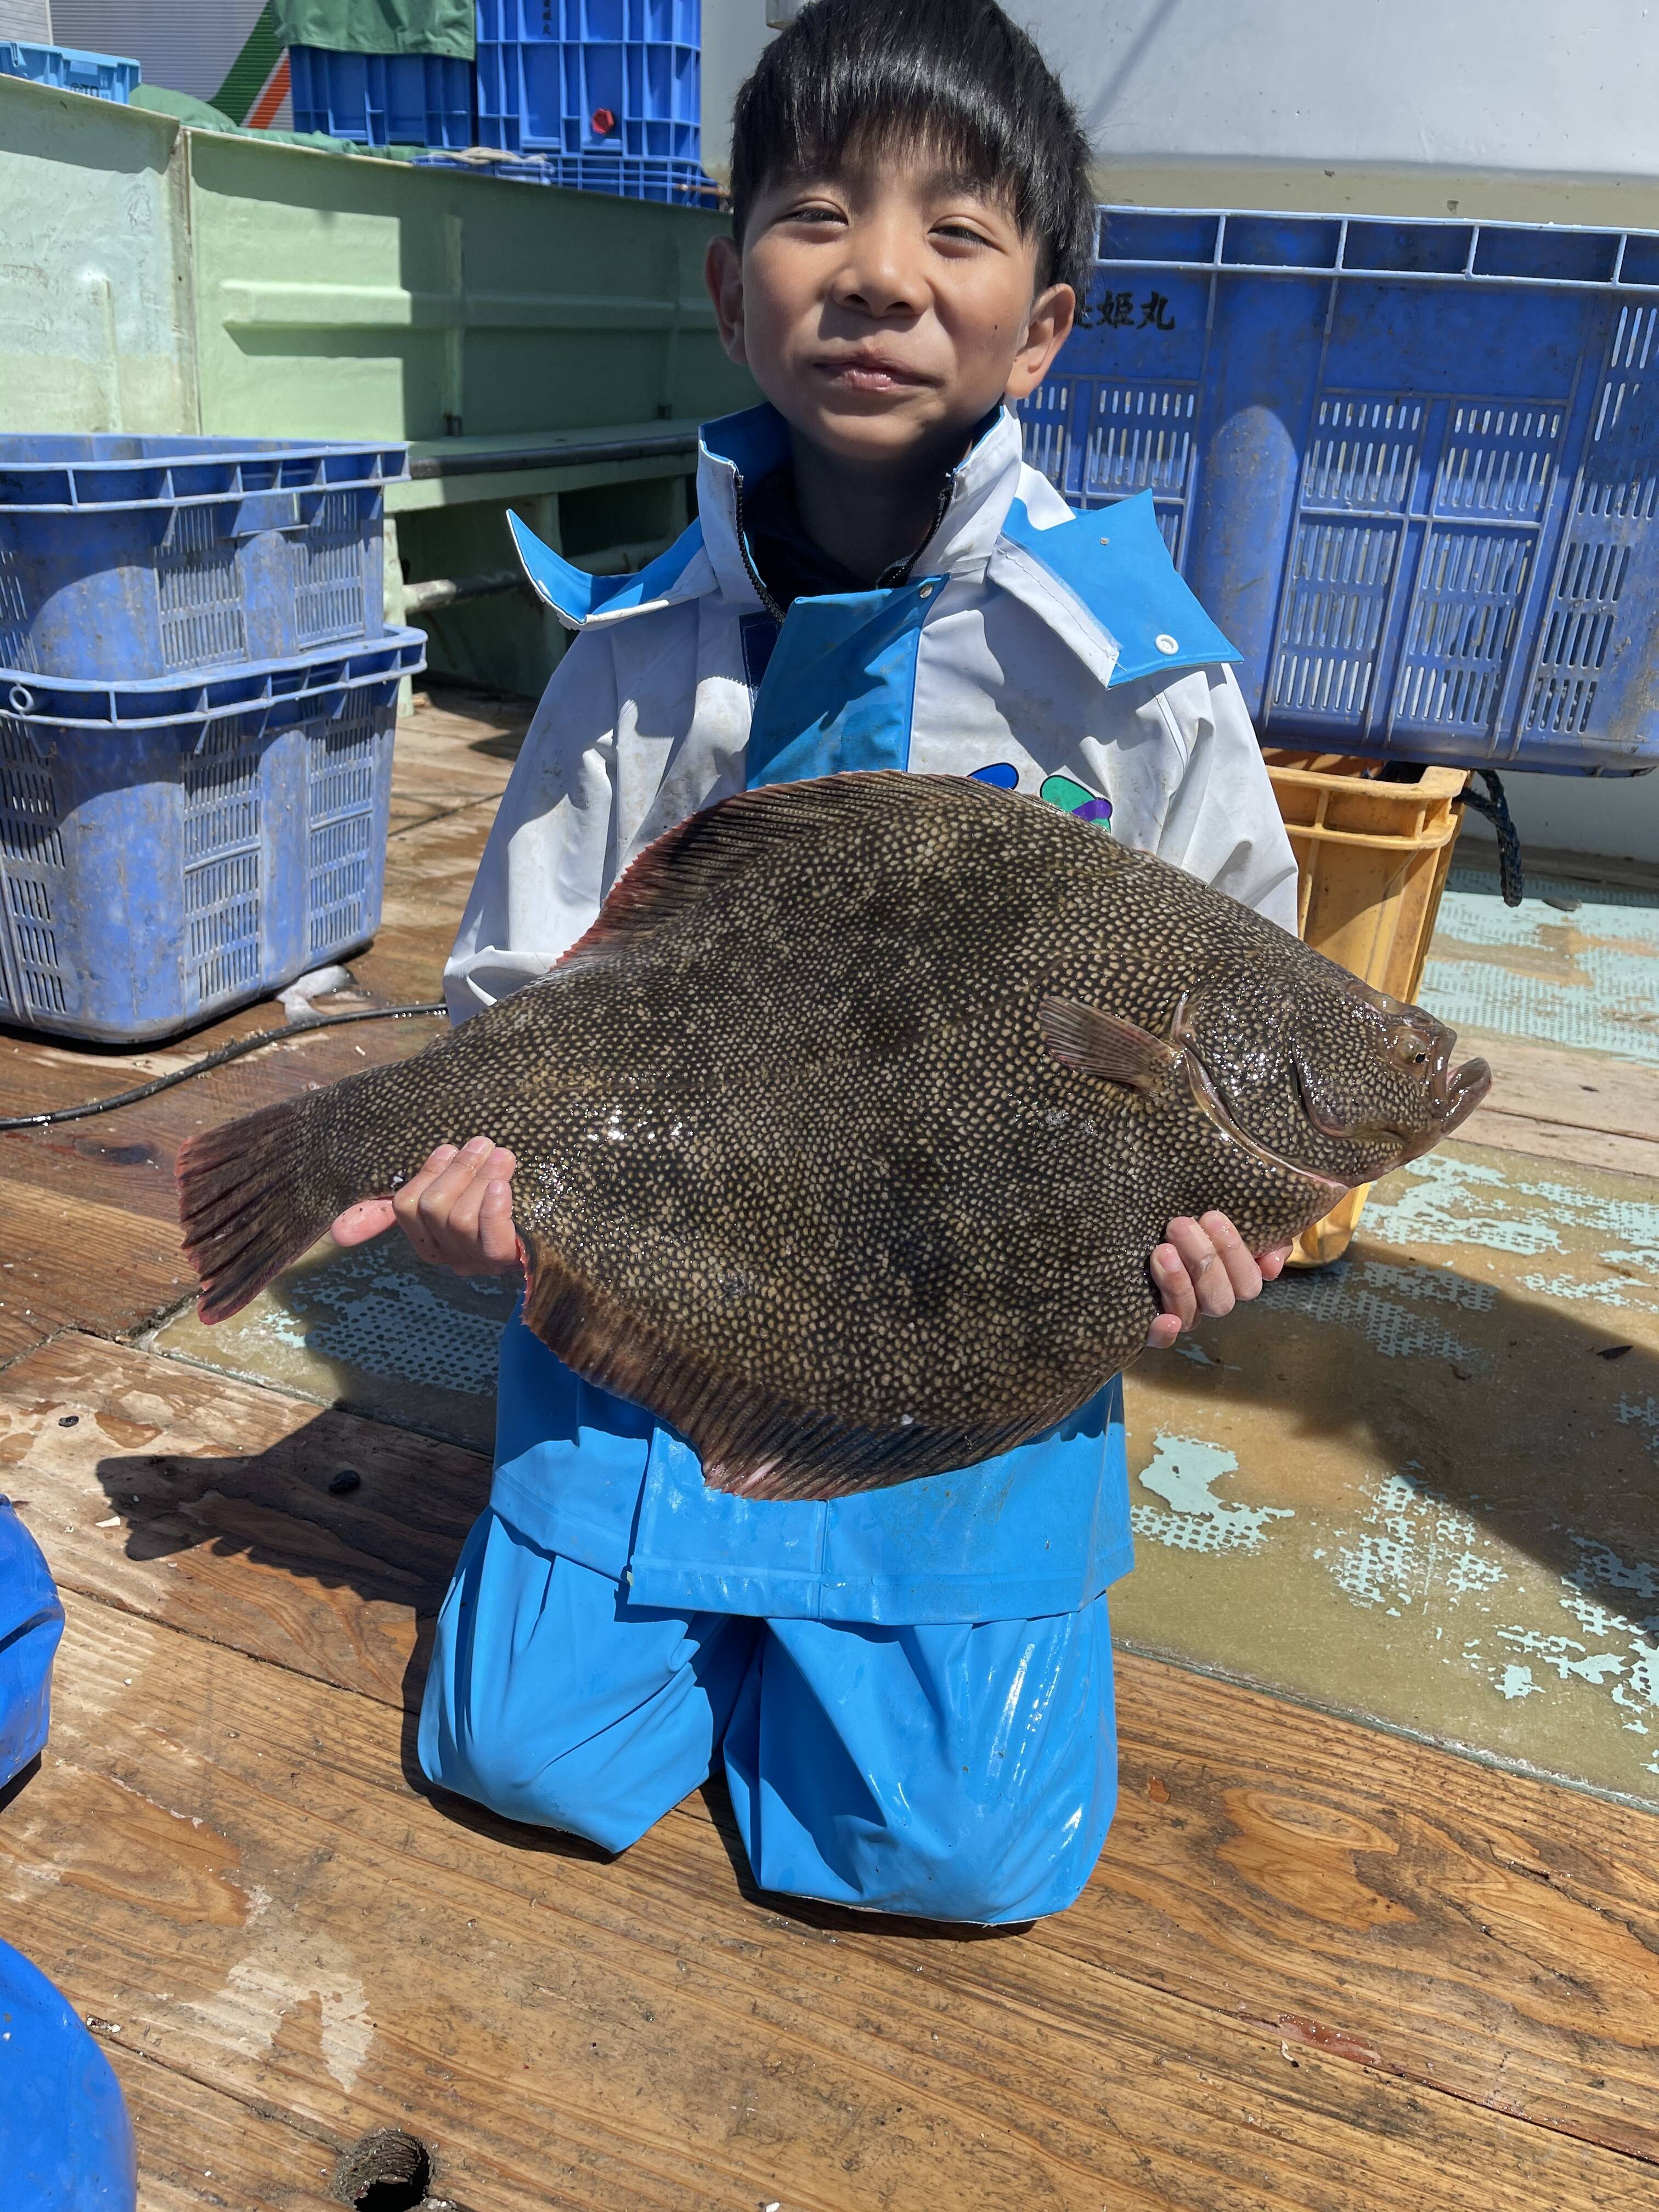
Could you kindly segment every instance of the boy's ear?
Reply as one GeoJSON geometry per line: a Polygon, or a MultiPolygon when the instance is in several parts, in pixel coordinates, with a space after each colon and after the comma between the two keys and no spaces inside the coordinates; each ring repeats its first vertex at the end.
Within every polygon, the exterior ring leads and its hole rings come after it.
{"type": "Polygon", "coordinates": [[[704,275],[706,286],[714,309],[721,343],[731,361],[740,366],[746,365],[744,326],[744,300],[741,255],[735,240],[730,235],[719,235],[709,241],[705,258],[704,275]]]}
{"type": "Polygon", "coordinates": [[[1040,384],[1074,325],[1077,297],[1070,285],[1058,284],[1047,288],[1034,301],[1006,389],[1007,398],[1014,401],[1024,398],[1040,384]]]}

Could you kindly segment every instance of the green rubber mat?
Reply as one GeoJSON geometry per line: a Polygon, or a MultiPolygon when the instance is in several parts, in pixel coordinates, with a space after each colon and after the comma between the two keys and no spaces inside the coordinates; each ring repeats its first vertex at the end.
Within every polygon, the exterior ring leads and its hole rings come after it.
{"type": "Polygon", "coordinates": [[[1510,910],[1500,899],[1495,877],[1455,866],[1449,879],[1419,996],[1422,1004],[1455,1027],[1604,1053],[1659,1066],[1659,893],[1529,877],[1522,906],[1510,910]]]}
{"type": "Polygon", "coordinates": [[[1127,1380],[1137,1570],[1112,1594],[1114,1626],[1141,1646],[1511,1764],[1659,1805],[1659,1206],[1656,1185],[1456,1144],[1379,1184],[1348,1260],[1325,1272],[1290,1276],[1224,1324],[1205,1323],[1184,1351],[1143,1360],[1127,1380]]]}

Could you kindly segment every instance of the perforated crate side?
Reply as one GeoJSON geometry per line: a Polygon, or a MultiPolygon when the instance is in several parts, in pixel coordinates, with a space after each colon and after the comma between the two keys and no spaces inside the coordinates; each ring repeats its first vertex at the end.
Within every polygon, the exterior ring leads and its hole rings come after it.
{"type": "Polygon", "coordinates": [[[301,654],[315,647],[382,635],[384,497],[378,484],[172,504],[165,499],[76,509],[0,505],[0,665],[44,675],[138,678],[301,654]]]}
{"type": "MultiPolygon", "coordinates": [[[[270,674],[270,696],[223,711],[145,714],[145,694],[133,695],[131,723],[90,720],[96,690],[61,686],[50,694],[50,714],[0,714],[0,1018],[39,1030],[125,1042],[170,1034],[281,986],[305,969],[363,945],[378,925],[381,902],[398,673],[422,659],[415,633],[400,633],[385,646],[341,659],[324,653],[270,674]],[[283,688],[295,673],[311,679],[301,688],[283,688]]],[[[159,684],[151,702],[173,696],[159,684]]]]}
{"type": "Polygon", "coordinates": [[[127,104],[140,81],[141,67],[136,60],[82,50],[23,41],[0,40],[0,74],[15,76],[118,104],[127,104]]]}
{"type": "Polygon", "coordinates": [[[1659,632],[1659,237],[1528,226],[1108,209],[1088,320],[1043,386],[1022,404],[1028,459],[1080,508],[1150,490],[1176,563],[1243,656],[1240,678],[1264,738],[1462,766],[1494,761],[1561,771],[1632,772],[1659,761],[1659,677],[1650,641],[1659,632]]]}
{"type": "Polygon", "coordinates": [[[479,0],[477,70],[479,142],[510,151],[574,155],[603,151],[629,157],[701,161],[701,23],[698,0],[479,0]]]}
{"type": "Polygon", "coordinates": [[[296,45],[289,49],[295,129],[319,132],[362,145],[419,145],[461,149],[475,143],[473,68],[463,60],[443,56],[355,54],[296,45]]]}
{"type": "Polygon", "coordinates": [[[63,806],[46,750],[21,720],[0,712],[0,1019],[27,1027],[64,1016],[67,1003],[64,968],[58,943],[66,867],[62,834],[63,806]]]}
{"type": "Polygon", "coordinates": [[[318,966],[364,943],[378,926],[383,888],[396,702],[363,694],[352,700],[339,715],[307,726],[307,836],[305,929],[308,962],[318,966]]]}

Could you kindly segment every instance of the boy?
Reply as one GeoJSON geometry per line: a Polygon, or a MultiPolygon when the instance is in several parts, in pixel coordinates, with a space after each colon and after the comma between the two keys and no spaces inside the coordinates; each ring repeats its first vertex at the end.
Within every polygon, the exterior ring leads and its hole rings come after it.
{"type": "MultiPolygon", "coordinates": [[[[638,577],[592,580],[517,532],[530,578],[580,635],[547,691],[503,801],[446,976],[456,1020],[545,972],[589,925],[620,869],[672,823],[744,786],[873,766],[979,776],[1075,810],[1295,928],[1295,866],[1222,640],[1171,568],[1147,499],[1077,517],[1022,460],[1013,401],[1036,387],[1070,329],[1093,246],[1085,141],[1038,52],[989,0],[816,0],[773,44],[737,100],[731,237],[711,246],[707,275],[724,340],[770,404],[704,429],[696,525],[638,577]]],[[[580,1382],[515,1322],[503,1337],[495,1482],[444,1605],[421,1719],[420,1758],[431,1779],[513,1816],[623,1848],[704,1778],[720,1751],[746,1852],[762,1887],[933,1918],[1009,1923],[1063,1909],[1080,1890],[1103,1844],[1116,1792],[1107,1586],[1131,1564],[1121,1390],[1115,1382],[1054,1435],[974,1468],[824,1504],[762,1504],[706,1492],[690,1448],[642,1412],[580,1382]]],[[[399,1219],[422,1255],[477,1273],[512,1267],[511,1157],[483,1139],[439,1152],[396,1199],[351,1209],[336,1235],[353,1243],[399,1219]]],[[[1258,1292],[1283,1255],[1254,1261],[1228,1222],[1176,1221],[1152,1262],[1165,1308],[1152,1342],[1258,1292]]]]}

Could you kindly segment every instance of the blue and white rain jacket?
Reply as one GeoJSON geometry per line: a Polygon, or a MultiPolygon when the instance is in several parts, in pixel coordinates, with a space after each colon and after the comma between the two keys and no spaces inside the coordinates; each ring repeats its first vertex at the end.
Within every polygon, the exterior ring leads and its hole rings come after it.
{"type": "MultiPolygon", "coordinates": [[[[741,536],[744,492],[788,461],[787,426],[766,406],[707,425],[699,451],[697,521],[641,573],[604,580],[572,568],[514,522],[530,581],[578,635],[544,694],[501,804],[445,976],[455,1021],[545,973],[590,926],[617,875],[656,836],[695,811],[744,787],[862,768],[969,775],[1041,796],[1189,871],[1293,931],[1297,869],[1231,663],[1237,658],[1172,568],[1147,495],[1079,515],[1022,459],[1018,422],[1002,412],[950,477],[935,530],[902,584],[795,600],[779,627],[741,536]]],[[[685,1441],[547,1362],[514,1361],[505,1375],[493,1506],[532,1542],[624,1580],[635,1601],[684,1609],[890,1623],[1029,1618],[1071,1611],[1089,1601],[1131,1565],[1120,1386],[1115,1382],[1056,1434],[970,1469],[826,1504],[763,1504],[708,1492],[685,1441]]]]}

